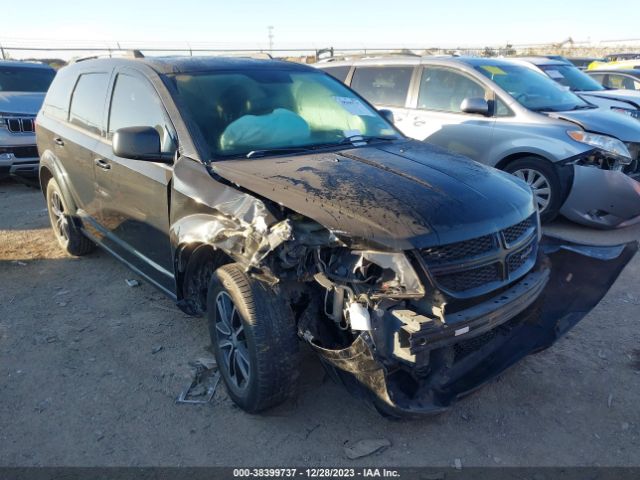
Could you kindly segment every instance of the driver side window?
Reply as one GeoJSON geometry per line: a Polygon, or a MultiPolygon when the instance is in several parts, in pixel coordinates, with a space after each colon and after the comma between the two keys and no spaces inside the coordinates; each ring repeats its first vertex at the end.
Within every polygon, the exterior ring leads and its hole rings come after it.
{"type": "Polygon", "coordinates": [[[162,153],[173,153],[175,149],[175,142],[172,134],[173,130],[160,100],[155,91],[143,79],[124,74],[119,74],[116,79],[111,102],[108,131],[110,139],[115,131],[121,128],[139,126],[154,127],[160,135],[162,153]]]}
{"type": "Polygon", "coordinates": [[[461,113],[461,104],[464,99],[469,98],[482,98],[487,99],[488,95],[483,86],[466,76],[448,69],[433,67],[425,67],[421,75],[420,86],[418,101],[418,108],[423,109],[441,111],[455,113],[461,113]]]}

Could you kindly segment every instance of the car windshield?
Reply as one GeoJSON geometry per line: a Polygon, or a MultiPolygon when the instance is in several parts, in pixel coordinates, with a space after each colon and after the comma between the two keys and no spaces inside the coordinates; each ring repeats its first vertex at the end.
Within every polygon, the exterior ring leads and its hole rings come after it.
{"type": "Polygon", "coordinates": [[[397,131],[375,110],[340,82],[323,72],[313,72],[267,69],[242,70],[189,74],[178,74],[173,77],[179,94],[215,156],[221,157],[236,156],[252,156],[257,151],[271,151],[276,153],[296,149],[305,150],[355,141],[365,142],[399,138],[397,131]]]}
{"type": "Polygon", "coordinates": [[[51,69],[26,67],[0,66],[0,91],[9,92],[46,92],[55,75],[55,71],[51,69]]]}
{"type": "Polygon", "coordinates": [[[573,91],[596,91],[605,90],[605,88],[596,81],[574,66],[564,65],[542,65],[538,67],[543,70],[549,77],[565,87],[569,87],[573,91]]]}
{"type": "Polygon", "coordinates": [[[490,79],[507,92],[517,101],[526,108],[536,111],[565,111],[588,108],[592,108],[589,104],[567,89],[541,73],[520,65],[507,65],[503,64],[497,65],[484,64],[476,67],[477,70],[490,79]]]}

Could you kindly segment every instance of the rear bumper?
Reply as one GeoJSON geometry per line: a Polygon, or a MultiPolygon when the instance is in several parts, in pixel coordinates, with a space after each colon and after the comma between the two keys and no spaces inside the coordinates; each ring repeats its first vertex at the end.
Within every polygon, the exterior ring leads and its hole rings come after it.
{"type": "Polygon", "coordinates": [[[430,357],[419,369],[411,366],[410,362],[387,356],[383,358],[374,332],[363,332],[347,349],[331,350],[312,345],[331,374],[355,394],[371,401],[379,411],[395,416],[436,414],[446,410],[460,398],[472,392],[526,356],[549,347],[577,323],[599,302],[638,249],[637,242],[614,247],[587,247],[560,242],[545,237],[543,245],[547,258],[538,278],[516,298],[506,300],[497,308],[488,308],[486,315],[475,316],[475,320],[491,326],[487,328],[470,329],[468,337],[463,334],[450,336],[439,341],[433,336],[424,343],[430,357]]]}
{"type": "Polygon", "coordinates": [[[568,195],[559,213],[573,221],[587,226],[604,229],[625,226],[640,221],[640,183],[624,173],[619,171],[603,170],[597,168],[575,165],[572,185],[568,195]]]}

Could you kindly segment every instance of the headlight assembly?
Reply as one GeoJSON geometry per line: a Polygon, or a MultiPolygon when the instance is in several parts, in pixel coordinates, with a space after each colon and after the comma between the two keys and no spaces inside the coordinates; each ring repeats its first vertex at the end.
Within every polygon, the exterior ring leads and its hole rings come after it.
{"type": "Polygon", "coordinates": [[[618,157],[620,157],[621,163],[628,164],[632,161],[630,152],[624,144],[624,143],[615,138],[603,135],[595,134],[579,130],[568,130],[567,133],[573,140],[598,148],[618,157]]]}

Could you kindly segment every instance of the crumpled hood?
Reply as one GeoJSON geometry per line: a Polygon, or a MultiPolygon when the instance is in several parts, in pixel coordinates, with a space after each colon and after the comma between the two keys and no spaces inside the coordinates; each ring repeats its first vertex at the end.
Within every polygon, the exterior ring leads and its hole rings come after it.
{"type": "Polygon", "coordinates": [[[29,115],[36,115],[41,107],[46,93],[35,92],[37,93],[25,92],[0,92],[0,113],[24,114],[29,115]]]}
{"type": "Polygon", "coordinates": [[[556,118],[568,121],[578,125],[587,131],[615,137],[624,142],[640,142],[640,122],[630,117],[614,112],[607,111],[600,109],[595,108],[591,109],[559,112],[546,112],[549,117],[556,118]]]}
{"type": "Polygon", "coordinates": [[[603,98],[607,98],[612,100],[616,100],[630,103],[629,107],[634,106],[637,108],[640,108],[640,91],[620,89],[615,90],[603,90],[599,91],[579,92],[583,95],[588,96],[595,96],[603,98]]]}
{"type": "Polygon", "coordinates": [[[357,242],[403,250],[459,241],[488,234],[520,222],[535,212],[529,187],[512,176],[433,146],[415,141],[401,141],[333,152],[214,162],[211,166],[215,173],[228,180],[314,220],[328,228],[340,237],[347,237],[357,242]]]}

